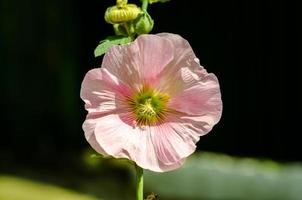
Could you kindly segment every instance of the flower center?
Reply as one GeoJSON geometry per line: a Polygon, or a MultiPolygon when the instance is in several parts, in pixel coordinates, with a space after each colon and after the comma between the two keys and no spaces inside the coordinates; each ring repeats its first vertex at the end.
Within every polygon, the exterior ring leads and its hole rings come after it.
{"type": "Polygon", "coordinates": [[[145,86],[131,97],[129,101],[130,108],[132,111],[134,115],[136,121],[138,125],[153,125],[163,120],[168,111],[167,106],[167,104],[169,100],[169,95],[162,93],[156,91],[147,86],[145,86]]]}

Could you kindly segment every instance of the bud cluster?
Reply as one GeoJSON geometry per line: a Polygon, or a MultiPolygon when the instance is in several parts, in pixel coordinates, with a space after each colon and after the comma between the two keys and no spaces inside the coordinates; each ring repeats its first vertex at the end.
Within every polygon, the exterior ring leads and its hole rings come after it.
{"type": "Polygon", "coordinates": [[[116,35],[130,36],[133,37],[136,35],[146,34],[150,32],[153,28],[154,22],[153,20],[146,10],[141,8],[134,4],[128,4],[127,0],[117,0],[116,5],[108,8],[107,9],[104,17],[106,22],[112,24],[116,35]]]}

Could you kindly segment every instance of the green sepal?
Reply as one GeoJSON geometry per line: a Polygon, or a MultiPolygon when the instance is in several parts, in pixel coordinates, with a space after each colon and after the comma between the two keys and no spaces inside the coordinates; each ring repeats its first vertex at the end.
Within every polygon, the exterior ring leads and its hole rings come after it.
{"type": "Polygon", "coordinates": [[[114,24],[113,27],[115,34],[115,35],[124,36],[128,36],[126,28],[121,24],[114,24]]]}
{"type": "Polygon", "coordinates": [[[100,159],[112,161],[117,162],[115,161],[119,162],[123,162],[126,163],[130,165],[135,165],[135,162],[126,158],[114,158],[113,156],[109,156],[96,153],[93,154],[92,155],[91,153],[90,158],[95,159],[100,159]]]}
{"type": "Polygon", "coordinates": [[[147,11],[143,11],[137,19],[133,22],[135,31],[138,35],[145,34],[146,34],[152,31],[154,24],[154,22],[150,15],[149,15],[147,11]]]}
{"type": "Polygon", "coordinates": [[[109,36],[104,40],[100,41],[99,45],[98,45],[94,51],[95,58],[102,55],[108,51],[108,49],[114,45],[126,44],[132,41],[132,38],[128,36],[109,36]]]}

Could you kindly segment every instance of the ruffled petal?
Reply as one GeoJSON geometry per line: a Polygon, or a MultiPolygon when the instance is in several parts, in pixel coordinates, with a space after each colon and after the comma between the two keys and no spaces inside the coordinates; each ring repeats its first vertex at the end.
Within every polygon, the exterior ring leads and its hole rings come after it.
{"type": "Polygon", "coordinates": [[[207,74],[200,77],[200,75],[191,71],[187,68],[183,68],[182,78],[178,81],[181,82],[181,86],[178,86],[179,92],[174,92],[172,97],[169,103],[169,107],[174,110],[191,115],[207,115],[212,117],[216,123],[220,118],[222,110],[222,104],[220,90],[218,80],[214,74],[207,74]]]}
{"type": "Polygon", "coordinates": [[[177,168],[181,165],[180,161],[195,151],[196,146],[192,138],[187,135],[187,130],[181,129],[173,123],[165,123],[158,126],[154,128],[154,132],[152,135],[152,139],[153,143],[161,168],[165,169],[166,166],[173,166],[177,168]]]}
{"type": "Polygon", "coordinates": [[[159,161],[159,166],[163,171],[167,171],[175,169],[180,167],[188,156],[192,154],[196,149],[196,144],[199,140],[201,136],[206,134],[212,129],[214,122],[212,119],[207,116],[173,116],[165,123],[155,127],[152,135],[152,139],[156,154],[159,161]]]}
{"type": "Polygon", "coordinates": [[[192,61],[199,63],[199,61],[196,57],[195,54],[188,41],[183,38],[179,35],[178,34],[166,33],[159,33],[157,35],[170,41],[173,46],[174,52],[174,54],[173,67],[169,66],[168,69],[173,70],[175,69],[176,71],[181,67],[185,66],[188,63],[192,62],[192,61]]]}
{"type": "Polygon", "coordinates": [[[141,35],[133,42],[129,44],[116,46],[111,47],[104,57],[102,65],[102,68],[106,69],[112,74],[117,77],[120,81],[129,86],[138,89],[144,84],[148,83],[152,83],[153,81],[158,79],[158,74],[173,60],[174,50],[172,45],[170,41],[162,37],[154,35],[141,35]]]}
{"type": "Polygon", "coordinates": [[[116,114],[108,115],[98,119],[95,127],[94,134],[97,142],[107,154],[112,156],[116,158],[126,158],[135,162],[141,167],[147,169],[154,171],[163,171],[159,166],[159,162],[152,143],[151,137],[151,133],[149,128],[143,129],[135,126],[129,113],[125,113],[123,114],[116,114]]]}
{"type": "Polygon", "coordinates": [[[158,90],[170,93],[181,91],[183,83],[178,81],[182,79],[181,78],[184,68],[188,68],[189,70],[203,72],[201,73],[206,74],[206,70],[199,64],[199,60],[196,56],[187,40],[184,39],[180,36],[176,34],[165,33],[161,33],[157,35],[168,40],[173,44],[174,52],[174,60],[168,65],[163,69],[159,75],[160,79],[157,81],[155,86],[158,90]]]}
{"type": "MultiPolygon", "coordinates": [[[[135,162],[142,168],[158,172],[163,172],[172,170],[177,168],[183,164],[187,155],[191,153],[196,146],[192,146],[188,149],[185,147],[181,147],[182,143],[175,145],[181,140],[180,136],[173,132],[165,137],[167,127],[165,130],[154,126],[136,127],[130,114],[128,113],[110,113],[112,114],[89,118],[84,122],[83,127],[85,134],[87,140],[96,151],[104,155],[109,155],[118,158],[126,158],[135,162]],[[171,140],[175,140],[176,136],[176,144],[171,140]],[[178,151],[174,152],[174,147],[178,151]],[[173,146],[169,143],[173,142],[173,146]]],[[[173,131],[171,127],[169,127],[169,131],[173,131]]]]}
{"type": "Polygon", "coordinates": [[[139,56],[141,65],[140,68],[141,73],[143,78],[147,80],[151,80],[151,81],[159,78],[158,75],[162,70],[168,66],[174,59],[174,53],[175,49],[173,48],[173,44],[168,40],[162,37],[160,37],[156,35],[145,35],[141,36],[136,40],[140,50],[140,54],[139,56]]]}
{"type": "Polygon", "coordinates": [[[88,115],[82,126],[83,129],[85,134],[85,137],[88,142],[94,150],[101,154],[106,156],[108,155],[104,150],[99,144],[96,139],[94,132],[96,124],[98,120],[97,119],[99,118],[90,118],[89,115],[88,115]]]}
{"type": "Polygon", "coordinates": [[[85,77],[82,83],[80,95],[85,103],[85,107],[88,112],[91,113],[95,112],[99,113],[106,112],[116,109],[120,106],[122,106],[124,101],[125,97],[132,95],[132,89],[122,83],[118,81],[117,77],[109,73],[108,70],[104,69],[96,68],[98,69],[93,69],[88,72],[85,77]]]}

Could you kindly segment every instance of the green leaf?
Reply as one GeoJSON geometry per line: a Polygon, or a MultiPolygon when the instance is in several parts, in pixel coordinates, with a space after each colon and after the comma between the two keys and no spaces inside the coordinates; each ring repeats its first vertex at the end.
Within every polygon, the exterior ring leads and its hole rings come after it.
{"type": "Polygon", "coordinates": [[[178,200],[183,199],[187,200],[208,199],[238,199],[242,200],[265,199],[281,199],[300,200],[302,195],[302,165],[297,163],[289,164],[278,163],[270,160],[260,160],[253,158],[239,158],[218,154],[204,152],[200,153],[195,152],[186,162],[184,166],[179,169],[172,172],[164,173],[157,173],[146,170],[144,175],[146,180],[146,188],[152,191],[155,191],[160,194],[161,199],[169,199],[178,200]]]}
{"type": "MultiPolygon", "coordinates": [[[[65,200],[101,200],[93,195],[90,195],[81,193],[77,190],[73,190],[58,184],[56,185],[52,183],[46,182],[42,182],[43,179],[37,181],[33,179],[8,175],[0,174],[0,199],[11,200],[41,200],[39,199],[48,200],[58,199],[65,200]]],[[[55,180],[60,180],[58,179],[52,179],[55,180]]]]}
{"type": "Polygon", "coordinates": [[[102,55],[108,51],[108,49],[114,45],[126,44],[132,41],[132,38],[128,36],[109,36],[104,40],[100,41],[99,45],[96,48],[94,52],[95,57],[101,56],[102,55]]]}

